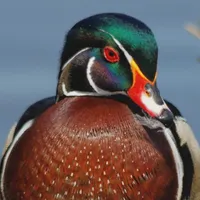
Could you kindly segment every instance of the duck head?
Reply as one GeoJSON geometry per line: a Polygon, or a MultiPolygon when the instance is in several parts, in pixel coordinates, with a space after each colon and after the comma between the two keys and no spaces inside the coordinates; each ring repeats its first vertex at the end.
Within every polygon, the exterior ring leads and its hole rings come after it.
{"type": "Polygon", "coordinates": [[[100,14],[89,17],[75,24],[66,36],[65,43],[62,53],[60,63],[59,81],[57,89],[57,100],[61,99],[66,96],[101,96],[117,94],[127,95],[135,103],[151,116],[157,118],[162,121],[171,121],[173,117],[172,113],[163,100],[156,85],[157,69],[157,62],[158,50],[156,41],[152,32],[144,23],[132,17],[123,14],[109,13],[100,14]]]}

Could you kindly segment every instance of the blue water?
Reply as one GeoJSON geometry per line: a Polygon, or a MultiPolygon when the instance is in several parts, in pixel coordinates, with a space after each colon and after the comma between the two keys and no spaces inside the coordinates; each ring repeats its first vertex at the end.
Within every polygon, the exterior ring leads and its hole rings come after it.
{"type": "Polygon", "coordinates": [[[185,0],[175,0],[161,1],[157,0],[145,1],[128,0],[119,2],[115,0],[106,1],[82,0],[65,1],[63,0],[54,1],[46,0],[36,0],[32,1],[22,0],[14,1],[9,0],[0,2],[0,148],[2,148],[8,131],[13,123],[17,120],[26,107],[35,101],[47,96],[55,94],[55,88],[57,75],[59,55],[65,33],[76,22],[84,17],[101,12],[120,12],[128,14],[140,19],[149,25],[155,34],[159,45],[159,80],[158,84],[162,95],[176,104],[188,120],[192,127],[199,141],[200,141],[199,125],[200,97],[200,64],[196,60],[200,53],[200,41],[185,31],[183,27],[186,22],[194,22],[200,19],[199,11],[200,5],[200,0],[187,1],[185,0]]]}

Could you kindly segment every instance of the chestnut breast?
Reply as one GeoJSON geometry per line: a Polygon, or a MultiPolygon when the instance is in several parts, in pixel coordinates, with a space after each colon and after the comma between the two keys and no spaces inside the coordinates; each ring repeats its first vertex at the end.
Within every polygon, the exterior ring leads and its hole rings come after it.
{"type": "Polygon", "coordinates": [[[136,119],[133,114],[125,104],[110,99],[91,97],[73,97],[71,98],[66,98],[54,105],[42,114],[35,122],[31,128],[26,131],[14,147],[9,157],[6,167],[4,178],[4,193],[7,199],[11,200],[40,199],[53,200],[57,199],[61,200],[68,199],[101,199],[118,200],[143,199],[148,200],[171,199],[175,198],[169,194],[176,194],[177,183],[175,168],[166,159],[174,160],[169,152],[167,159],[164,153],[159,150],[160,149],[136,119]],[[167,191],[169,196],[165,197],[167,191]]]}

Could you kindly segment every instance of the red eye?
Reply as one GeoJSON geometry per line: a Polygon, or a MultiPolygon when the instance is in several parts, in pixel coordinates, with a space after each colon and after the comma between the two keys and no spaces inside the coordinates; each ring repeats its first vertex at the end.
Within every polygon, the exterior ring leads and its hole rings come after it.
{"type": "Polygon", "coordinates": [[[106,60],[112,63],[120,61],[119,60],[119,55],[117,51],[111,47],[107,46],[106,46],[103,51],[104,56],[106,60]]]}

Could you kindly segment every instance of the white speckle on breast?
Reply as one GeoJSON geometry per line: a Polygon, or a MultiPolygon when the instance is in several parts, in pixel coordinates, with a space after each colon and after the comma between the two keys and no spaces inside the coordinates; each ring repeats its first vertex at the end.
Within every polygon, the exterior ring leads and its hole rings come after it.
{"type": "Polygon", "coordinates": [[[77,184],[76,180],[73,185],[75,187],[77,184]]]}

